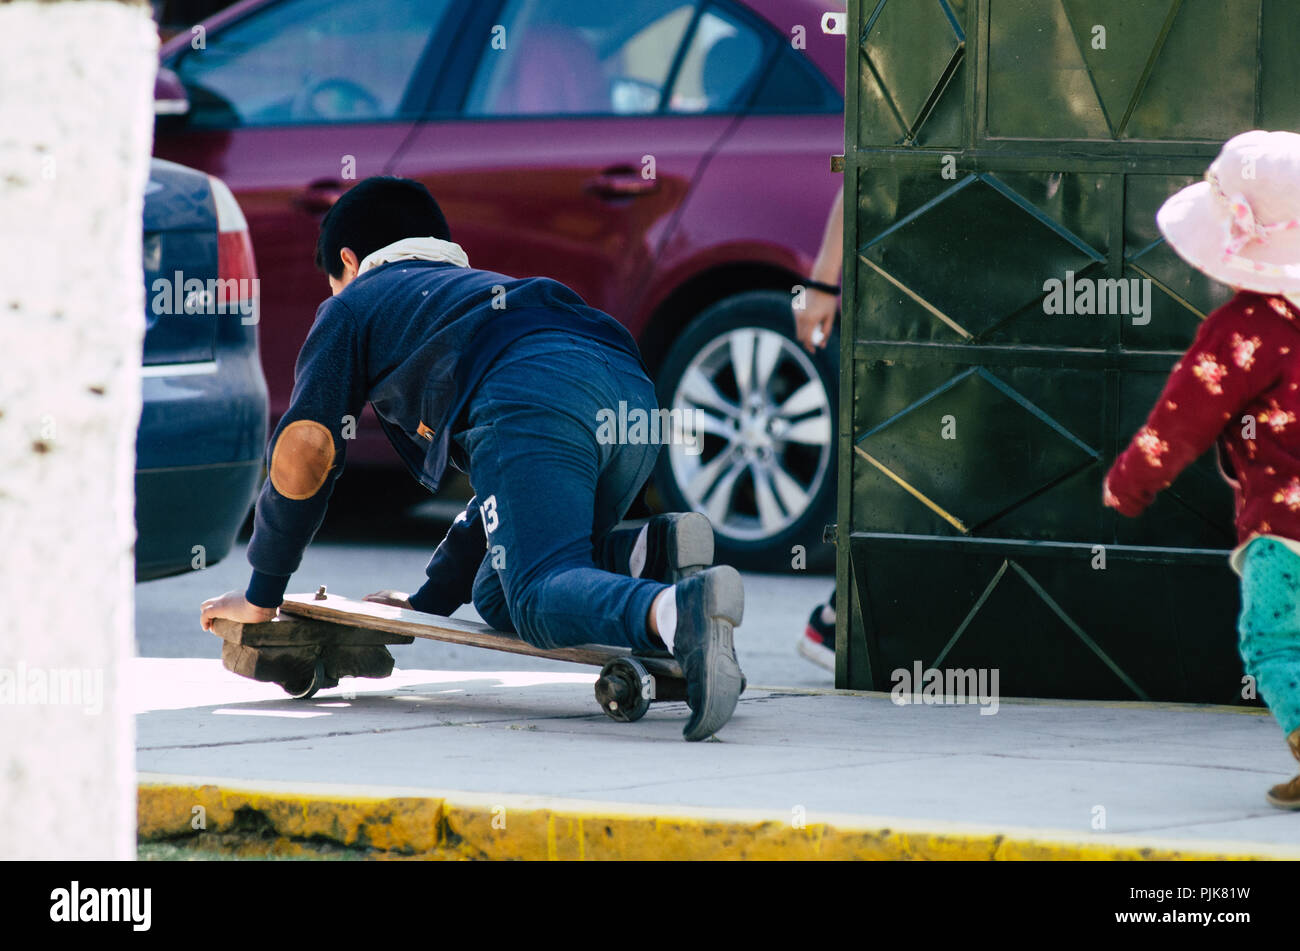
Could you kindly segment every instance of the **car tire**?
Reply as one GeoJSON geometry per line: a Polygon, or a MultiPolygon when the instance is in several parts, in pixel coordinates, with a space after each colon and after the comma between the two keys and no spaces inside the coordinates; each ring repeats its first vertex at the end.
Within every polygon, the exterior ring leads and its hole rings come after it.
{"type": "Polygon", "coordinates": [[[716,542],[715,561],[753,570],[782,571],[804,568],[820,572],[834,567],[834,547],[823,542],[824,525],[834,521],[838,335],[813,356],[797,343],[790,295],[779,291],[751,291],[725,298],[703,311],[672,344],[658,373],[657,392],[661,408],[683,411],[685,439],[675,438],[665,445],[655,469],[654,486],[666,510],[703,512],[713,524],[716,542]]]}

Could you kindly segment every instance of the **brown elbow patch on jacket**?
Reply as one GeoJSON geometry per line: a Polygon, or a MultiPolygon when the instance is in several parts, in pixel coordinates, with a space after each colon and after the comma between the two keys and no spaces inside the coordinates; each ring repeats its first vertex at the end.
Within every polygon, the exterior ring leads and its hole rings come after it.
{"type": "Polygon", "coordinates": [[[289,424],[280,435],[273,450],[270,469],[270,481],[280,495],[292,500],[308,499],[315,495],[325,483],[334,459],[334,439],[329,429],[319,422],[308,420],[298,420],[289,424]]]}

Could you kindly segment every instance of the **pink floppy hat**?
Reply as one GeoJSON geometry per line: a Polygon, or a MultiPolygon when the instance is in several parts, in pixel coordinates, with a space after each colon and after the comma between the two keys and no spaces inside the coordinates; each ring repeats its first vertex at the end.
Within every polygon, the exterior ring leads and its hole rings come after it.
{"type": "Polygon", "coordinates": [[[1256,130],[1237,135],[1226,143],[1205,174],[1205,180],[1183,189],[1167,200],[1156,214],[1157,224],[1176,254],[1211,278],[1232,287],[1273,294],[1300,295],[1300,134],[1282,131],[1270,132],[1256,130]]]}

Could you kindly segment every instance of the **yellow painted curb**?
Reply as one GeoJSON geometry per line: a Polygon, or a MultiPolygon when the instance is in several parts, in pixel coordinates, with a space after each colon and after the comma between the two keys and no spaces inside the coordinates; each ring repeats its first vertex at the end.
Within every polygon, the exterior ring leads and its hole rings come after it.
{"type": "Polygon", "coordinates": [[[1085,837],[1047,830],[985,828],[971,825],[852,815],[782,816],[756,811],[653,806],[534,797],[362,786],[260,783],[141,774],[138,790],[138,837],[141,842],[165,840],[243,856],[273,855],[310,857],[330,851],[381,859],[610,860],[752,859],[757,860],[1219,860],[1300,859],[1300,850],[1239,842],[1194,841],[1114,836],[1085,837]]]}

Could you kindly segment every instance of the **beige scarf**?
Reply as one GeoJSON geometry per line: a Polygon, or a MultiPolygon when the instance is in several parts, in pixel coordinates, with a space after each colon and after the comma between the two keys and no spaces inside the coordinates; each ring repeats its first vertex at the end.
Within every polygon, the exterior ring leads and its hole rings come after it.
{"type": "Polygon", "coordinates": [[[418,237],[399,240],[375,251],[365,257],[359,264],[358,275],[370,269],[390,262],[406,260],[437,261],[446,262],[459,267],[470,267],[467,256],[461,247],[457,244],[432,237],[418,237]]]}

